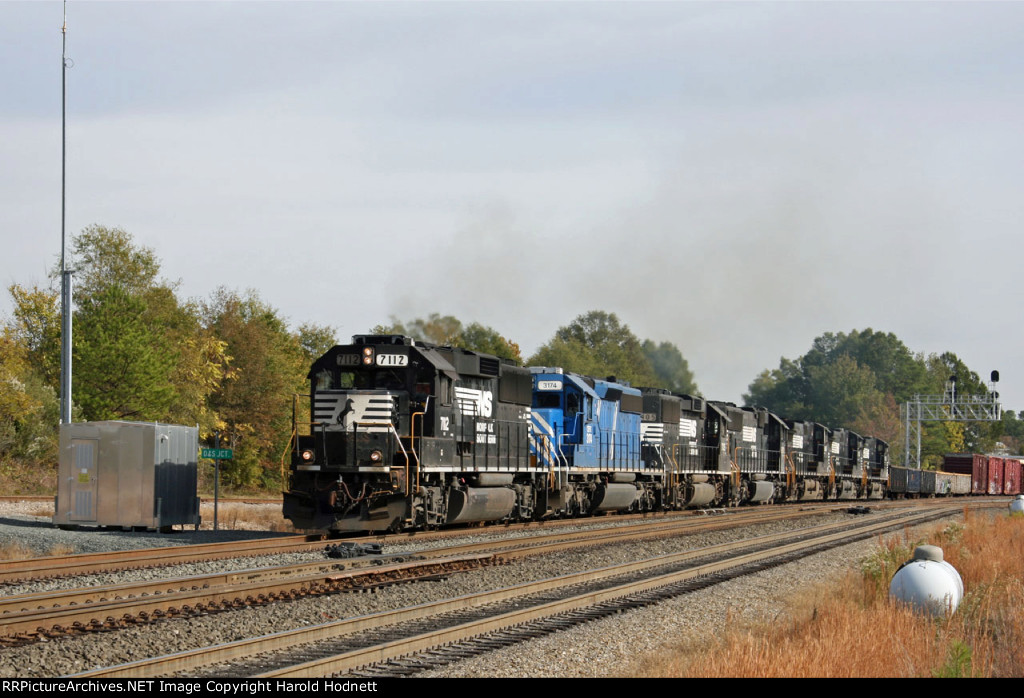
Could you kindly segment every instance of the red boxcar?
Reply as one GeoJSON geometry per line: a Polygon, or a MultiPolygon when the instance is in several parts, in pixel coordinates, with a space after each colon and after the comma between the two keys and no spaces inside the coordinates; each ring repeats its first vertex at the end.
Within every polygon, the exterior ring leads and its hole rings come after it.
{"type": "Polygon", "coordinates": [[[989,457],[981,454],[946,454],[944,458],[943,471],[947,472],[971,475],[972,480],[971,487],[971,494],[988,494],[988,477],[987,473],[989,457]]]}
{"type": "Polygon", "coordinates": [[[1020,458],[1004,458],[1004,470],[1003,493],[1007,495],[1014,495],[1021,494],[1021,484],[1022,466],[1020,458]]]}
{"type": "Polygon", "coordinates": [[[1003,477],[1004,467],[1003,458],[998,456],[989,456],[988,461],[987,494],[992,495],[999,495],[1003,493],[1003,477]]]}

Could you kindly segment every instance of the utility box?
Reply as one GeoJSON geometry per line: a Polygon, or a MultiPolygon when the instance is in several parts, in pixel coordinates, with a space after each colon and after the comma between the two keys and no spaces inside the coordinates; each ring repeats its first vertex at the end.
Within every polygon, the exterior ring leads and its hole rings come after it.
{"type": "Polygon", "coordinates": [[[197,493],[198,459],[198,428],[175,425],[118,421],[64,423],[60,428],[60,452],[57,493],[53,523],[62,527],[93,526],[111,526],[168,531],[172,525],[199,525],[201,520],[197,493]]]}

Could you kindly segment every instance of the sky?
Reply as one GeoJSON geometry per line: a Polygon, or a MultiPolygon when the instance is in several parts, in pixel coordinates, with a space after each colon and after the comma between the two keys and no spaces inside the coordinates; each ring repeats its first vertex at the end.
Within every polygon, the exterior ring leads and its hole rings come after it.
{"type": "MultiPolygon", "coordinates": [[[[677,344],[705,397],[738,402],[758,373],[804,354],[821,333],[868,329],[896,334],[915,354],[954,352],[984,378],[998,368],[1003,407],[1024,410],[1022,294],[1020,225],[1024,214],[1024,3],[944,2],[70,2],[67,12],[67,237],[93,224],[122,228],[155,253],[182,298],[207,299],[216,288],[254,289],[292,325],[331,325],[342,343],[380,323],[441,313],[491,326],[530,354],[576,317],[591,310],[614,312],[638,337],[677,344]]],[[[61,1],[0,2],[0,284],[47,285],[61,246],[61,1]]],[[[7,292],[0,294],[0,318],[12,310],[7,292]]]]}

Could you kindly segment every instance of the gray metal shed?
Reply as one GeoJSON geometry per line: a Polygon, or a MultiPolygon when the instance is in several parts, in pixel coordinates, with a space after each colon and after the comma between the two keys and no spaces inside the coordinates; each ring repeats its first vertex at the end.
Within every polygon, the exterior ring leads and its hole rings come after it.
{"type": "Polygon", "coordinates": [[[118,421],[64,423],[60,428],[60,455],[57,493],[53,523],[62,527],[89,526],[118,526],[123,528],[168,529],[174,525],[200,525],[199,500],[197,494],[198,428],[175,425],[118,421]]]}

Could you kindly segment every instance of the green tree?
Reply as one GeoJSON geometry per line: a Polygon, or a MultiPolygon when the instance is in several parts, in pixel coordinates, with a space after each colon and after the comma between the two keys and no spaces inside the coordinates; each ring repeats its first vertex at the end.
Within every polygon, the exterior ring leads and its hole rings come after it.
{"type": "Polygon", "coordinates": [[[814,420],[813,407],[808,404],[809,385],[808,378],[802,370],[799,360],[795,361],[782,357],[778,369],[764,370],[748,387],[748,393],[743,395],[744,404],[763,406],[787,418],[801,420],[814,420]]]}
{"type": "Polygon", "coordinates": [[[298,335],[299,343],[307,363],[311,364],[317,359],[337,344],[336,331],[333,327],[316,325],[312,323],[305,323],[298,328],[298,335]]]}
{"type": "Polygon", "coordinates": [[[197,424],[203,438],[214,432],[225,428],[225,423],[211,403],[211,397],[225,381],[234,378],[235,374],[227,343],[216,336],[214,332],[203,324],[199,306],[191,304],[184,306],[177,306],[162,316],[167,337],[174,348],[174,365],[168,379],[174,391],[174,400],[164,420],[174,423],[188,425],[197,424]]]}
{"type": "MultiPolygon", "coordinates": [[[[200,307],[194,303],[181,303],[177,297],[175,285],[160,278],[160,262],[153,250],[137,244],[129,233],[121,229],[93,225],[84,230],[72,240],[72,262],[76,270],[74,287],[77,304],[74,337],[76,366],[73,372],[76,396],[83,390],[97,390],[104,380],[96,381],[97,375],[87,376],[91,384],[79,387],[79,362],[92,370],[101,370],[105,360],[103,345],[94,341],[84,345],[80,340],[103,330],[87,327],[97,316],[104,322],[129,322],[118,318],[114,307],[113,316],[104,318],[103,307],[112,294],[127,296],[140,314],[135,323],[135,332],[144,332],[151,339],[147,351],[138,357],[141,367],[155,362],[160,365],[168,397],[157,402],[147,401],[147,409],[126,413],[121,417],[198,425],[205,436],[223,423],[211,406],[209,397],[221,382],[231,376],[230,358],[226,352],[226,344],[213,335],[203,324],[200,307]],[[156,408],[160,404],[166,405],[162,411],[156,408]]],[[[149,390],[146,386],[125,384],[119,390],[139,394],[149,390]]],[[[86,419],[97,419],[106,412],[91,409],[83,411],[86,419]]],[[[143,378],[142,374],[126,374],[122,382],[143,378]]],[[[122,350],[130,348],[122,338],[122,350]]]]}
{"type": "Polygon", "coordinates": [[[225,346],[232,361],[232,373],[210,397],[211,406],[224,421],[225,430],[236,453],[224,475],[229,483],[248,486],[257,485],[268,486],[276,481],[280,459],[288,444],[291,432],[291,407],[294,394],[305,391],[309,363],[298,336],[290,332],[276,310],[267,304],[252,290],[243,295],[221,287],[204,306],[206,325],[225,346]]]}
{"type": "Polygon", "coordinates": [[[519,345],[505,337],[492,328],[473,321],[470,325],[463,328],[456,345],[470,350],[493,354],[499,357],[510,359],[520,366],[523,362],[519,345]]]}
{"type": "Polygon", "coordinates": [[[566,370],[597,377],[615,376],[617,380],[626,381],[634,385],[658,387],[660,383],[638,339],[627,326],[621,323],[615,314],[601,311],[592,311],[576,318],[572,323],[557,330],[554,337],[537,351],[529,360],[528,366],[558,366],[566,370]]]}
{"type": "MultiPolygon", "coordinates": [[[[983,382],[952,353],[928,356],[913,354],[895,335],[868,330],[826,334],[815,339],[808,353],[796,360],[782,358],[778,369],[764,371],[753,380],[743,398],[748,405],[760,405],[788,418],[819,421],[831,426],[852,428],[864,435],[878,436],[893,445],[898,443],[900,432],[899,406],[918,394],[943,394],[950,375],[958,374],[957,389],[960,394],[976,394],[985,392],[983,382]]],[[[927,464],[934,465],[954,447],[980,451],[990,448],[992,428],[979,425],[954,426],[938,423],[922,425],[922,453],[927,464]]]]}
{"type": "Polygon", "coordinates": [[[657,378],[659,386],[676,393],[695,395],[699,394],[697,386],[693,375],[686,360],[676,345],[666,341],[656,344],[650,339],[643,341],[642,349],[657,378]]]}
{"type": "Polygon", "coordinates": [[[75,269],[74,280],[74,299],[95,297],[111,286],[118,286],[131,295],[142,294],[159,285],[158,280],[160,265],[154,250],[136,245],[132,236],[122,229],[93,225],[86,228],[72,239],[70,265],[75,269]]]}
{"type": "MultiPolygon", "coordinates": [[[[950,452],[986,452],[994,449],[995,441],[991,425],[979,422],[929,424],[924,433],[922,449],[933,456],[930,460],[938,464],[942,454],[950,452]]],[[[929,394],[943,394],[952,399],[954,384],[957,401],[972,396],[987,395],[989,389],[977,373],[969,369],[963,361],[953,352],[929,355],[926,361],[927,372],[930,379],[929,394]],[[955,383],[950,379],[956,377],[955,383]]]]}
{"type": "Polygon", "coordinates": [[[817,366],[813,365],[808,368],[808,375],[810,387],[809,402],[814,405],[816,421],[835,427],[849,427],[856,421],[865,405],[874,405],[882,402],[883,394],[875,387],[876,378],[872,370],[846,355],[839,355],[830,364],[817,366]]]}
{"type": "Polygon", "coordinates": [[[403,323],[393,318],[390,325],[377,325],[370,332],[374,334],[399,334],[408,336],[418,340],[442,346],[452,346],[492,354],[496,356],[509,359],[521,365],[523,361],[519,346],[490,327],[474,322],[466,326],[458,319],[453,316],[443,316],[435,312],[424,318],[417,318],[403,323]]]}
{"type": "Polygon", "coordinates": [[[163,420],[168,413],[175,395],[169,379],[174,369],[174,355],[164,328],[150,323],[145,300],[118,286],[110,286],[81,301],[76,318],[77,331],[74,335],[74,372],[73,395],[86,420],[128,419],[133,420],[163,420]]]}
{"type": "Polygon", "coordinates": [[[10,333],[4,332],[0,334],[0,464],[5,467],[15,459],[30,459],[36,461],[53,462],[57,454],[57,446],[53,426],[59,419],[59,401],[53,389],[48,386],[37,371],[33,369],[29,353],[10,333]]]}
{"type": "Polygon", "coordinates": [[[899,407],[892,394],[882,394],[876,392],[876,396],[861,405],[857,416],[848,426],[861,435],[877,437],[890,444],[894,454],[899,450],[902,425],[899,407]]]}
{"type": "Polygon", "coordinates": [[[35,368],[45,383],[59,391],[60,368],[61,317],[57,292],[35,286],[28,288],[13,283],[9,288],[13,306],[12,317],[3,330],[10,339],[25,349],[27,358],[35,368]]]}

